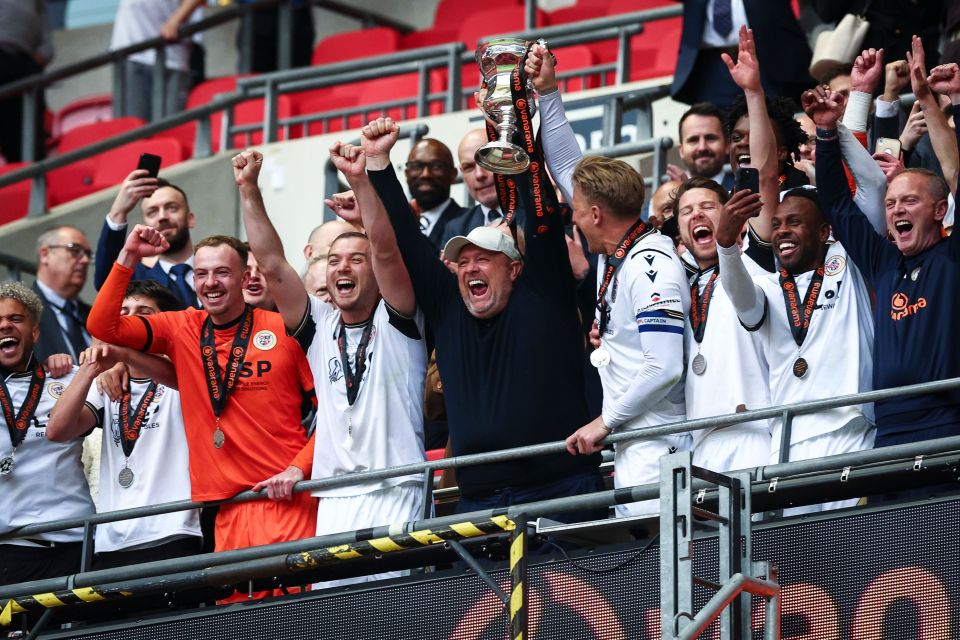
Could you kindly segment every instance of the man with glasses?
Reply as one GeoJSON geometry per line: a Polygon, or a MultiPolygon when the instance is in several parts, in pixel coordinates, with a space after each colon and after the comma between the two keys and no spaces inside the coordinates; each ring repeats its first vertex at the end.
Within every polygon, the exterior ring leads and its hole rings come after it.
{"type": "Polygon", "coordinates": [[[414,144],[408,156],[405,168],[405,174],[414,212],[418,214],[421,232],[430,239],[438,254],[442,248],[448,223],[462,214],[464,209],[450,198],[450,188],[457,176],[457,172],[450,149],[438,140],[426,138],[414,144]]]}
{"type": "Polygon", "coordinates": [[[85,328],[86,320],[90,306],[77,298],[85,284],[92,255],[89,242],[83,231],[70,225],[61,225],[52,228],[41,234],[37,240],[38,270],[33,290],[40,296],[43,306],[39,324],[41,337],[36,341],[35,354],[40,361],[44,361],[52,354],[69,354],[76,364],[79,354],[90,344],[90,337],[85,328]]]}

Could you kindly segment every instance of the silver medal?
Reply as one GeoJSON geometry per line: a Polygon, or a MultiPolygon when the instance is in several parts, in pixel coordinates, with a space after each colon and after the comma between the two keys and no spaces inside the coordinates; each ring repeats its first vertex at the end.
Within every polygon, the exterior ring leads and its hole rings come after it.
{"type": "Polygon", "coordinates": [[[697,376],[703,375],[707,367],[707,363],[705,358],[702,354],[698,352],[692,361],[692,370],[697,376]]]}
{"type": "Polygon", "coordinates": [[[134,473],[130,468],[125,466],[119,473],[118,477],[118,481],[119,485],[123,488],[129,488],[133,484],[134,480],[134,473]]]}
{"type": "Polygon", "coordinates": [[[596,368],[602,368],[610,364],[611,358],[609,351],[602,347],[599,347],[590,354],[590,363],[596,368]]]}
{"type": "Polygon", "coordinates": [[[215,448],[219,449],[223,447],[225,443],[225,436],[223,432],[218,425],[213,435],[213,443],[215,448]]]}
{"type": "Polygon", "coordinates": [[[0,475],[7,476],[12,472],[14,464],[14,459],[12,455],[0,459],[0,475]]]}

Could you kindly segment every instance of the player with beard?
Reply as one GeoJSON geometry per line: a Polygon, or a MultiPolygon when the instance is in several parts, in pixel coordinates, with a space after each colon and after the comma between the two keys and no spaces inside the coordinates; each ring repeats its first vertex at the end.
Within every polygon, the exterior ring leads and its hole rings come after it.
{"type": "MultiPolygon", "coordinates": [[[[137,317],[121,315],[121,306],[130,278],[142,258],[164,254],[169,248],[164,234],[152,227],[137,225],[128,237],[92,309],[88,323],[92,335],[108,343],[168,356],[175,367],[189,451],[192,498],[197,502],[227,499],[286,468],[290,461],[305,445],[308,437],[300,423],[302,406],[312,393],[313,379],[299,346],[286,335],[281,315],[246,305],[242,292],[248,279],[247,250],[241,241],[228,236],[212,236],[197,243],[194,258],[196,288],[205,309],[189,309],[137,317]]],[[[317,509],[311,495],[297,494],[291,502],[262,501],[222,505],[216,519],[216,551],[227,550],[313,536],[317,509]]]]}
{"type": "Polygon", "coordinates": [[[450,189],[457,175],[450,149],[437,140],[426,138],[416,142],[409,152],[405,169],[405,174],[410,195],[414,202],[410,204],[418,214],[421,231],[434,245],[438,253],[444,246],[443,240],[448,223],[463,213],[464,209],[450,197],[450,189]]]}
{"type": "MultiPolygon", "coordinates": [[[[266,489],[273,500],[289,500],[293,485],[304,477],[325,478],[425,461],[422,402],[426,365],[423,315],[418,311],[411,284],[396,247],[384,249],[383,236],[389,232],[389,222],[365,172],[366,157],[359,147],[337,143],[331,149],[331,158],[353,187],[360,215],[347,222],[362,223],[370,237],[358,232],[343,233],[330,246],[327,261],[327,280],[334,307],[308,294],[286,259],[280,238],[268,217],[257,182],[263,156],[251,149],[232,158],[245,228],[289,333],[294,336],[310,362],[319,398],[316,435],[285,471],[255,486],[266,489]]],[[[415,521],[423,515],[423,497],[420,474],[314,491],[319,498],[316,535],[415,521]]],[[[399,575],[390,573],[319,584],[324,587],[399,575]]],[[[364,135],[364,150],[372,149],[373,141],[364,135]]]]}
{"type": "Polygon", "coordinates": [[[96,250],[94,284],[98,290],[107,278],[112,265],[123,248],[129,214],[140,201],[144,224],[161,232],[168,247],[151,266],[138,263],[133,277],[138,280],[154,280],[171,290],[185,307],[201,308],[194,286],[193,271],[194,248],[190,234],[196,220],[185,193],[181,188],[161,178],[151,178],[146,170],[138,169],[129,174],[123,182],[105,221],[96,250]]]}
{"type": "MultiPolygon", "coordinates": [[[[783,405],[872,390],[873,330],[869,295],[862,276],[840,243],[828,243],[830,229],[820,210],[815,188],[801,187],[785,192],[772,218],[772,244],[781,272],[751,279],[737,244],[743,224],[755,211],[726,207],[715,231],[719,255],[720,279],[744,327],[752,332],[769,370],[769,392],[772,405],[783,405]]],[[[872,447],[874,435],[872,405],[853,405],[793,417],[785,460],[795,461],[861,450],[872,447]]],[[[781,419],[775,419],[770,463],[779,463],[783,436],[781,419]]],[[[856,499],[801,508],[795,512],[807,512],[856,504],[856,499]]]]}
{"type": "MultiPolygon", "coordinates": [[[[0,533],[7,534],[16,529],[44,520],[84,517],[94,512],[81,460],[82,438],[77,438],[58,444],[46,437],[47,422],[54,404],[74,375],[75,367],[64,377],[54,379],[46,374],[33,353],[34,346],[40,335],[39,321],[43,307],[39,297],[28,288],[18,282],[2,282],[0,286],[0,420],[4,427],[0,428],[0,533]]],[[[79,572],[83,532],[80,527],[32,535],[28,538],[9,538],[0,542],[0,584],[11,584],[30,580],[69,575],[79,572]]]]}

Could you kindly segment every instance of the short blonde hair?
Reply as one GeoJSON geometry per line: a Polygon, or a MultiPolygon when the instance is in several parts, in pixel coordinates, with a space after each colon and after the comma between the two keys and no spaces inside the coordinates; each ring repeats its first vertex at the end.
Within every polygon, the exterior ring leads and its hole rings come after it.
{"type": "Polygon", "coordinates": [[[40,297],[33,291],[20,282],[14,281],[5,281],[0,283],[0,299],[11,299],[20,303],[28,312],[35,324],[39,323],[43,307],[40,297]]]}
{"type": "Polygon", "coordinates": [[[587,200],[604,206],[619,218],[632,219],[639,217],[644,203],[645,190],[642,176],[628,164],[622,161],[601,156],[586,156],[579,161],[574,170],[572,177],[573,184],[587,200]]]}

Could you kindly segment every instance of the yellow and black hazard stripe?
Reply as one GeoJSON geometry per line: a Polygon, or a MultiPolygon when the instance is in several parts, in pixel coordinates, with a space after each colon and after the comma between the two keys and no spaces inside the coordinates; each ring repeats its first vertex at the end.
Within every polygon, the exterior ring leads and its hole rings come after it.
{"type": "Polygon", "coordinates": [[[526,517],[522,515],[516,519],[510,549],[510,565],[511,591],[509,605],[510,640],[523,640],[526,627],[527,612],[525,597],[525,588],[527,575],[527,561],[526,554],[527,548],[526,517]]]}
{"type": "Polygon", "coordinates": [[[87,587],[39,594],[11,599],[7,602],[0,614],[0,625],[5,626],[10,625],[15,614],[82,603],[89,603],[132,596],[133,592],[111,590],[107,591],[101,590],[94,587],[87,587]]]}
{"type": "MultiPolygon", "coordinates": [[[[287,567],[293,571],[307,570],[334,563],[340,560],[349,560],[433,545],[450,540],[459,540],[497,533],[514,531],[515,523],[504,515],[496,515],[486,520],[455,523],[441,528],[404,532],[400,526],[392,528],[387,536],[362,540],[356,542],[292,554],[287,557],[287,567]]],[[[362,537],[364,532],[359,532],[357,536],[362,537]]]]}

